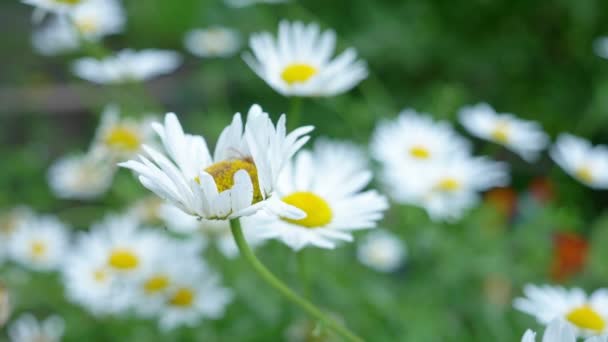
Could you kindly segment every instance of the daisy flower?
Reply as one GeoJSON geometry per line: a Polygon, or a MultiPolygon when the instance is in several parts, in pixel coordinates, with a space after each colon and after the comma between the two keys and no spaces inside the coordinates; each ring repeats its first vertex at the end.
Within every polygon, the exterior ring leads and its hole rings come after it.
{"type": "Polygon", "coordinates": [[[144,186],[188,214],[203,219],[231,219],[253,214],[260,209],[264,208],[278,212],[287,217],[300,218],[305,215],[302,211],[287,205],[277,200],[272,196],[279,172],[292,156],[309,138],[306,134],[313,130],[311,126],[301,127],[286,135],[285,116],[281,116],[275,128],[267,113],[263,112],[261,106],[253,105],[249,111],[244,130],[240,113],[235,114],[232,123],[222,131],[212,158],[203,137],[185,134],[175,114],[170,113],[165,116],[164,124],[154,123],[153,128],[160,137],[166,154],[161,153],[147,146],[142,147],[148,156],[141,155],[138,160],[132,160],[119,165],[134,170],[144,186]]]}
{"type": "Polygon", "coordinates": [[[189,52],[199,57],[207,58],[210,57],[229,57],[234,55],[239,50],[241,43],[240,34],[235,30],[224,27],[214,27],[206,29],[195,29],[188,32],[184,38],[184,45],[189,52]]]}
{"type": "Polygon", "coordinates": [[[118,0],[89,0],[75,7],[70,13],[71,21],[82,37],[86,39],[96,41],[105,36],[122,32],[125,26],[126,16],[122,7],[118,0]]]}
{"type": "Polygon", "coordinates": [[[150,49],[136,52],[136,51],[125,49],[112,56],[100,60],[93,58],[87,57],[77,60],[72,66],[73,72],[79,77],[88,81],[99,84],[113,84],[130,82],[135,81],[145,81],[163,75],[171,73],[178,68],[181,63],[181,58],[179,54],[173,51],[169,51],[150,49]]]}
{"type": "Polygon", "coordinates": [[[54,162],[48,171],[47,177],[49,185],[52,191],[58,198],[69,199],[81,199],[85,200],[98,198],[104,194],[111,186],[115,170],[115,167],[107,163],[103,158],[97,157],[95,152],[83,155],[71,155],[63,157],[54,162]]]}
{"type": "Polygon", "coordinates": [[[479,138],[497,143],[504,146],[522,157],[526,161],[531,162],[537,159],[540,153],[547,145],[549,141],[548,137],[543,131],[539,124],[533,121],[529,121],[520,119],[511,114],[503,114],[496,113],[492,107],[485,103],[481,103],[476,105],[464,107],[459,113],[459,118],[462,125],[473,135],[479,138]]]}
{"type": "Polygon", "coordinates": [[[401,240],[394,235],[386,231],[379,230],[368,233],[357,248],[357,256],[359,261],[363,264],[375,270],[382,272],[392,272],[397,270],[404,262],[407,255],[407,251],[406,247],[401,240]]]}
{"type": "Polygon", "coordinates": [[[64,334],[65,324],[64,320],[58,316],[50,316],[40,323],[32,314],[24,314],[17,320],[11,324],[8,330],[8,334],[12,342],[38,342],[42,341],[47,342],[59,342],[64,334]]]}
{"type": "Polygon", "coordinates": [[[561,134],[552,148],[550,154],[553,160],[566,172],[571,176],[583,184],[594,189],[608,189],[608,149],[605,145],[592,146],[590,142],[584,139],[568,134],[561,134]]]}
{"type": "Polygon", "coordinates": [[[292,22],[282,21],[279,25],[278,38],[274,39],[270,33],[266,32],[255,34],[250,38],[250,44],[253,54],[246,54],[244,58],[246,62],[254,72],[276,91],[285,96],[301,96],[305,97],[334,96],[345,92],[356,86],[360,82],[367,77],[367,68],[364,62],[357,59],[357,55],[354,49],[350,48],[334,59],[331,59],[335,49],[336,33],[332,30],[328,30],[321,33],[318,24],[310,24],[306,25],[301,22],[292,22]]]}
{"type": "Polygon", "coordinates": [[[354,240],[350,232],[361,229],[374,228],[388,206],[386,199],[373,190],[363,191],[373,176],[367,168],[365,155],[355,145],[321,140],[316,143],[313,152],[303,151],[296,156],[294,163],[288,165],[281,175],[276,189],[282,201],[307,213],[305,218],[295,219],[265,213],[261,213],[243,222],[245,226],[258,227],[252,230],[260,237],[278,239],[296,251],[308,246],[333,249],[338,242],[354,240]]]}
{"type": "Polygon", "coordinates": [[[561,319],[566,321],[575,328],[577,336],[606,335],[608,332],[607,326],[608,314],[608,291],[605,289],[599,289],[589,296],[581,289],[575,288],[569,290],[561,287],[525,285],[524,290],[525,297],[514,299],[514,307],[518,310],[533,316],[542,324],[547,324],[556,319],[561,319]]]}
{"type": "Polygon", "coordinates": [[[163,206],[164,201],[157,196],[150,194],[138,200],[127,210],[127,214],[134,217],[143,224],[154,226],[158,226],[163,224],[163,218],[161,215],[161,209],[163,206]]]}
{"type": "MultiPolygon", "coordinates": [[[[545,342],[576,342],[576,338],[575,331],[572,326],[560,319],[556,319],[551,322],[547,327],[544,333],[542,341],[545,342]]],[[[527,330],[522,338],[521,342],[536,342],[536,333],[531,330],[527,330]]],[[[584,342],[601,342],[591,338],[584,342]]]]}
{"type": "Polygon", "coordinates": [[[57,269],[64,260],[65,251],[68,249],[68,228],[56,218],[52,216],[33,216],[18,227],[14,233],[9,243],[9,254],[13,260],[29,268],[39,271],[48,271],[57,269]]]}
{"type": "Polygon", "coordinates": [[[285,3],[289,1],[290,0],[224,0],[224,3],[229,6],[235,8],[241,8],[257,4],[274,4],[285,3]]]}
{"type": "Polygon", "coordinates": [[[231,302],[233,296],[231,291],[221,286],[219,276],[214,272],[208,269],[196,268],[191,269],[182,269],[177,279],[174,279],[174,283],[170,291],[158,322],[162,330],[170,330],[180,326],[188,326],[193,327],[198,325],[203,318],[210,319],[220,319],[224,314],[226,306],[231,302]]]}
{"type": "Polygon", "coordinates": [[[375,130],[371,145],[372,154],[374,158],[383,163],[406,163],[408,167],[428,165],[435,161],[451,157],[456,154],[466,154],[470,152],[470,143],[456,133],[449,123],[441,121],[437,122],[432,119],[429,114],[418,113],[410,108],[401,112],[395,120],[383,120],[375,130]]]}
{"type": "Polygon", "coordinates": [[[53,56],[76,50],[80,45],[78,33],[65,17],[53,17],[44,25],[40,28],[36,29],[32,35],[31,42],[35,51],[44,56],[53,56]]]}
{"type": "Polygon", "coordinates": [[[17,230],[31,220],[35,216],[30,208],[20,206],[0,212],[0,263],[8,256],[10,241],[17,230]]]}

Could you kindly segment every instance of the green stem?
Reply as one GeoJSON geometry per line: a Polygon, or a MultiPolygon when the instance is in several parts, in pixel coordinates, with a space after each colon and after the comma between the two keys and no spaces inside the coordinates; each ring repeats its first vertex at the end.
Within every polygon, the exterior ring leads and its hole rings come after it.
{"type": "Polygon", "coordinates": [[[297,128],[300,123],[302,102],[303,102],[302,97],[294,96],[295,97],[291,97],[291,101],[290,108],[288,115],[288,125],[291,131],[292,130],[296,128],[297,128]]]}
{"type": "Polygon", "coordinates": [[[336,332],[348,341],[363,342],[363,339],[357,336],[345,327],[339,324],[325,314],[313,304],[297,294],[288,287],[265,267],[257,258],[248,245],[244,237],[239,219],[232,219],[230,223],[232,234],[241,254],[250,264],[253,268],[268,284],[279,292],[290,301],[298,306],[315,318],[319,320],[322,324],[336,332]]]}
{"type": "Polygon", "coordinates": [[[311,298],[311,290],[310,281],[309,270],[307,266],[307,260],[305,250],[302,250],[296,253],[297,265],[300,280],[302,288],[303,297],[309,299],[311,298]]]}

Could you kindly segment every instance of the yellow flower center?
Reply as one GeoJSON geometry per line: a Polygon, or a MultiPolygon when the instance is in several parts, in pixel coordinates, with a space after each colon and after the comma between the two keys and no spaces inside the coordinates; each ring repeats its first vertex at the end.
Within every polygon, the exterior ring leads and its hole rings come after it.
{"type": "Polygon", "coordinates": [[[79,4],[82,0],[53,0],[57,3],[71,5],[75,5],[79,4]]]}
{"type": "Polygon", "coordinates": [[[174,306],[183,307],[189,307],[193,304],[195,296],[194,291],[188,288],[180,288],[170,297],[169,303],[174,306]]]}
{"type": "Polygon", "coordinates": [[[139,258],[131,250],[125,249],[115,249],[110,255],[108,262],[109,265],[116,269],[123,270],[131,270],[137,268],[139,264],[139,258]]]}
{"type": "Polygon", "coordinates": [[[576,326],[580,328],[601,332],[605,327],[606,323],[602,317],[593,309],[586,305],[574,309],[566,315],[566,319],[576,326]]]}
{"type": "Polygon", "coordinates": [[[32,257],[36,259],[40,259],[44,257],[46,255],[47,251],[47,245],[42,241],[36,240],[31,243],[30,248],[30,252],[32,257]]]}
{"type": "Polygon", "coordinates": [[[430,156],[430,151],[426,148],[424,146],[416,145],[411,148],[409,152],[412,157],[418,159],[429,159],[431,155],[430,156]]]}
{"type": "Polygon", "coordinates": [[[144,287],[145,292],[151,294],[156,293],[162,291],[168,287],[169,283],[169,279],[166,275],[160,274],[150,278],[145,282],[144,287]]]}
{"type": "Polygon", "coordinates": [[[134,130],[130,128],[123,126],[116,126],[106,135],[104,140],[105,144],[111,148],[118,150],[125,151],[134,151],[138,150],[141,143],[141,139],[138,133],[134,130]]]}
{"type": "Polygon", "coordinates": [[[576,177],[582,181],[586,183],[592,183],[593,181],[593,175],[590,168],[586,166],[585,166],[578,168],[575,173],[576,177]]]}
{"type": "Polygon", "coordinates": [[[509,138],[509,126],[505,123],[499,123],[495,128],[491,134],[491,137],[496,141],[504,144],[508,142],[509,138]]]}
{"type": "Polygon", "coordinates": [[[100,269],[98,269],[93,272],[93,279],[97,282],[101,283],[106,281],[108,277],[108,274],[106,270],[102,268],[100,269]]]}
{"type": "Polygon", "coordinates": [[[96,31],[98,24],[97,26],[97,21],[92,17],[86,17],[84,18],[80,18],[76,20],[75,21],[75,25],[80,32],[85,33],[92,33],[96,31]]]}
{"type": "Polygon", "coordinates": [[[287,84],[292,85],[295,83],[303,83],[307,81],[316,74],[317,74],[318,70],[314,67],[308,64],[300,63],[293,63],[284,68],[283,72],[281,73],[281,77],[287,84]]]}
{"type": "Polygon", "coordinates": [[[324,226],[330,223],[333,215],[329,204],[321,197],[311,192],[295,192],[283,198],[282,201],[300,209],[305,212],[307,216],[305,218],[298,220],[283,218],[285,221],[309,228],[316,228],[324,226]]]}
{"type": "MultiPolygon", "coordinates": [[[[257,169],[254,163],[248,159],[234,159],[236,160],[223,161],[213,164],[204,170],[211,175],[215,181],[219,193],[231,189],[234,185],[234,176],[237,171],[241,170],[245,170],[249,175],[253,184],[254,194],[252,203],[256,203],[263,200],[259,185],[257,169]]],[[[200,181],[197,177],[197,182],[201,182],[200,181]]]]}
{"type": "Polygon", "coordinates": [[[460,182],[454,178],[445,178],[436,184],[436,189],[447,192],[450,192],[458,190],[461,186],[460,182]]]}

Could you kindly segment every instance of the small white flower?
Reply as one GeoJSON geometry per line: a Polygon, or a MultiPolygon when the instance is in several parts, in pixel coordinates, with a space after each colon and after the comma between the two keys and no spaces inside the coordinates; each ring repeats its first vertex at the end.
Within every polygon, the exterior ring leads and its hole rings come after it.
{"type": "Polygon", "coordinates": [[[524,290],[525,298],[518,298],[514,300],[514,307],[523,312],[533,316],[542,324],[548,324],[557,318],[568,322],[575,329],[578,336],[606,335],[608,332],[608,290],[604,289],[596,290],[589,298],[582,289],[575,288],[568,290],[561,287],[525,285],[524,290]]]}
{"type": "Polygon", "coordinates": [[[79,59],[74,63],[72,68],[74,73],[79,77],[91,82],[101,84],[110,84],[123,83],[133,81],[145,81],[161,75],[168,74],[177,69],[181,63],[181,57],[177,52],[150,49],[137,52],[127,49],[121,51],[114,55],[100,60],[88,57],[79,59]]]}
{"type": "Polygon", "coordinates": [[[590,142],[584,139],[568,134],[560,134],[556,142],[550,152],[552,158],[563,170],[583,184],[595,189],[608,189],[608,147],[602,145],[592,146],[590,142]]]}
{"type": "Polygon", "coordinates": [[[368,233],[359,245],[357,249],[357,254],[359,261],[363,264],[381,272],[392,272],[398,269],[404,263],[404,259],[408,256],[406,247],[402,241],[394,235],[386,231],[377,230],[368,233]]]}
{"type": "Polygon", "coordinates": [[[16,231],[29,222],[35,216],[31,209],[27,207],[20,206],[0,212],[0,263],[7,257],[9,256],[9,248],[11,240],[16,231]]]}
{"type": "Polygon", "coordinates": [[[68,246],[68,228],[56,218],[51,216],[34,216],[21,223],[12,236],[9,245],[9,252],[12,259],[17,262],[36,271],[49,271],[57,269],[64,260],[64,256],[68,246]]]}
{"type": "Polygon", "coordinates": [[[224,27],[214,27],[206,29],[195,29],[188,32],[184,38],[184,45],[189,52],[200,57],[229,57],[234,55],[240,48],[241,42],[239,33],[235,30],[224,27]]]}
{"type": "Polygon", "coordinates": [[[401,112],[396,120],[383,120],[375,130],[371,145],[372,157],[383,163],[405,163],[408,167],[416,165],[428,165],[436,161],[452,157],[457,154],[464,155],[470,152],[470,144],[453,130],[450,124],[442,121],[436,122],[428,114],[418,113],[410,108],[401,112]]]}
{"type": "Polygon", "coordinates": [[[243,225],[262,238],[273,238],[281,241],[296,251],[308,246],[332,249],[340,242],[353,240],[351,231],[374,228],[388,206],[386,199],[373,190],[362,191],[368,184],[372,176],[371,172],[367,169],[366,160],[361,150],[354,145],[320,140],[316,144],[313,152],[303,151],[298,154],[293,163],[287,166],[279,179],[277,191],[282,201],[301,210],[306,213],[306,218],[292,219],[265,213],[260,213],[243,221],[243,225]]]}
{"type": "Polygon", "coordinates": [[[138,200],[132,205],[128,208],[127,213],[135,218],[142,223],[147,225],[156,226],[162,224],[161,209],[163,205],[164,201],[154,194],[150,194],[138,200]]]}
{"type": "Polygon", "coordinates": [[[64,320],[58,316],[50,316],[40,323],[32,314],[24,314],[17,320],[10,325],[8,333],[12,342],[59,342],[64,334],[65,326],[64,320]]]}
{"type": "Polygon", "coordinates": [[[71,21],[77,30],[83,38],[96,41],[105,36],[122,32],[126,20],[126,16],[122,7],[118,0],[89,0],[75,7],[70,13],[71,21]]]}
{"type": "Polygon", "coordinates": [[[153,128],[162,140],[166,155],[144,145],[147,156],[140,156],[138,161],[132,160],[119,165],[133,170],[138,174],[140,182],[147,188],[188,214],[204,219],[229,219],[250,215],[263,208],[279,212],[288,217],[298,218],[304,215],[301,210],[286,205],[272,196],[279,173],[285,164],[292,156],[308,139],[307,135],[313,128],[309,126],[299,128],[286,135],[285,116],[281,116],[275,128],[267,114],[257,105],[253,105],[249,111],[244,130],[240,112],[235,115],[231,124],[223,130],[216,145],[215,153],[212,158],[203,137],[185,134],[175,114],[171,113],[166,115],[164,125],[157,123],[153,124],[153,128]]]}
{"type": "Polygon", "coordinates": [[[474,136],[500,144],[511,150],[519,155],[525,160],[529,162],[536,160],[540,152],[545,148],[549,141],[548,136],[543,131],[539,124],[533,121],[529,121],[520,119],[511,114],[502,114],[496,113],[492,107],[485,103],[481,103],[476,105],[464,107],[459,114],[459,118],[462,125],[474,136]]]}
{"type": "Polygon", "coordinates": [[[253,54],[245,54],[244,59],[254,72],[276,91],[285,96],[302,96],[306,97],[325,96],[336,96],[349,90],[367,77],[367,68],[364,62],[357,59],[357,55],[354,49],[350,48],[332,60],[335,47],[336,36],[334,30],[328,30],[321,33],[318,24],[310,24],[306,25],[301,22],[292,22],[282,21],[279,25],[278,36],[276,40],[270,33],[266,32],[255,34],[250,38],[250,44],[253,54]]]}
{"type": "Polygon", "coordinates": [[[114,174],[116,168],[106,160],[97,156],[94,152],[86,155],[71,155],[60,158],[49,168],[47,177],[50,188],[57,197],[67,199],[93,199],[102,196],[111,186],[114,174]]]}
{"type": "Polygon", "coordinates": [[[40,28],[36,29],[32,35],[32,45],[35,50],[42,55],[47,56],[53,56],[72,51],[77,49],[80,45],[78,34],[68,20],[63,17],[54,17],[49,20],[49,22],[40,28]]]}
{"type": "Polygon", "coordinates": [[[224,0],[224,3],[229,6],[235,8],[241,8],[253,5],[262,3],[267,4],[276,4],[288,2],[290,0],[224,0]]]}

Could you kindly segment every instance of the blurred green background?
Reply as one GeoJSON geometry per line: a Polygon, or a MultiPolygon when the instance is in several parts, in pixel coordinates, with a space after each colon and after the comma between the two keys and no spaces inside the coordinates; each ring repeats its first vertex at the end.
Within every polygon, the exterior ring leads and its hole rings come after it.
{"type": "MultiPolygon", "coordinates": [[[[41,212],[55,213],[78,229],[84,229],[110,211],[122,209],[146,193],[126,170],[120,171],[108,196],[94,202],[56,200],[47,186],[45,172],[52,161],[69,152],[85,151],[93,136],[102,106],[110,102],[119,103],[127,114],[137,116],[147,112],[177,111],[189,132],[204,134],[212,142],[236,111],[245,111],[256,102],[275,117],[289,109],[289,100],[271,90],[239,58],[200,60],[182,50],[182,35],[191,28],[222,25],[238,29],[246,40],[249,34],[263,30],[275,32],[279,19],[313,21],[337,31],[340,49],[353,46],[368,63],[372,75],[356,89],[340,97],[304,101],[302,122],[316,125],[314,135],[353,140],[366,147],[376,122],[408,106],[452,121],[461,106],[485,100],[500,111],[539,121],[552,138],[564,130],[590,139],[597,143],[608,143],[608,62],[593,54],[593,40],[608,33],[608,3],[604,1],[505,1],[482,0],[459,2],[417,0],[413,1],[304,1],[232,9],[220,1],[182,0],[123,1],[128,13],[126,33],[105,39],[108,48],[161,48],[182,51],[186,62],[176,73],[147,83],[145,87],[97,87],[71,76],[68,65],[78,54],[56,57],[37,56],[31,48],[31,8],[13,0],[1,0],[0,5],[0,135],[0,209],[24,203],[41,212]]],[[[585,269],[566,282],[589,289],[606,286],[608,270],[603,263],[608,257],[608,218],[605,214],[606,193],[589,190],[568,177],[545,157],[531,166],[510,154],[477,141],[477,152],[491,152],[495,158],[511,162],[514,187],[523,203],[518,218],[509,221],[490,204],[483,205],[458,224],[433,224],[421,210],[394,205],[381,225],[403,238],[411,252],[406,267],[396,274],[379,274],[357,263],[353,243],[333,251],[309,250],[305,253],[314,278],[313,300],[334,313],[368,341],[517,341],[528,327],[535,327],[533,319],[511,309],[511,300],[526,282],[549,283],[554,252],[553,239],[555,231],[572,231],[591,239],[590,255],[585,269]],[[529,182],[542,176],[549,180],[555,195],[541,204],[528,197],[529,182]]],[[[289,326],[306,317],[262,283],[242,260],[226,260],[211,249],[208,256],[238,295],[223,319],[162,335],[153,324],[124,317],[96,319],[75,306],[66,305],[59,282],[41,282],[55,276],[32,275],[13,267],[5,267],[0,274],[14,292],[17,310],[44,314],[56,311],[67,319],[66,341],[282,341],[289,326]]],[[[276,242],[259,249],[260,258],[295,288],[299,287],[294,254],[276,242]]]]}

